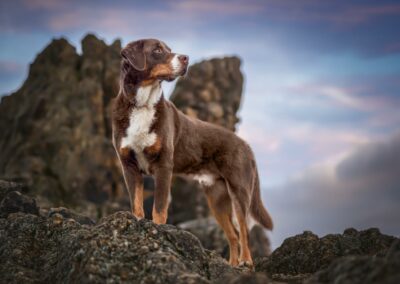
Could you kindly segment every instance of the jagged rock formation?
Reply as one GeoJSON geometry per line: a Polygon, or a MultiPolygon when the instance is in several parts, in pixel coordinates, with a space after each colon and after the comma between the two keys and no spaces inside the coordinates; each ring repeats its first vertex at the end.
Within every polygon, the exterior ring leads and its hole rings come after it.
{"type": "Polygon", "coordinates": [[[20,193],[23,188],[18,184],[0,181],[0,283],[171,283],[307,283],[400,283],[400,239],[382,234],[376,229],[361,231],[349,228],[341,235],[329,235],[321,238],[309,232],[289,238],[269,257],[256,259],[255,273],[245,268],[232,268],[216,253],[204,249],[197,238],[191,234],[172,225],[156,225],[146,220],[137,221],[129,212],[118,212],[101,219],[97,224],[87,223],[87,217],[75,213],[65,208],[40,211],[35,200],[20,193]],[[13,204],[11,210],[5,204],[13,204]]]}
{"type": "Polygon", "coordinates": [[[173,92],[170,98],[173,103],[187,115],[198,118],[202,120],[217,124],[234,131],[239,120],[237,116],[237,112],[240,106],[243,82],[243,76],[240,70],[241,63],[239,58],[235,57],[226,57],[224,58],[208,60],[192,65],[189,69],[186,77],[179,79],[173,92]]]}
{"type": "Polygon", "coordinates": [[[339,283],[338,279],[343,279],[342,283],[357,283],[361,284],[376,283],[400,283],[400,240],[398,239],[392,242],[389,250],[385,253],[382,252],[373,257],[364,255],[354,255],[336,259],[325,269],[320,270],[305,282],[310,284],[323,283],[339,283]]]}
{"type": "MultiPolygon", "coordinates": [[[[213,217],[207,217],[205,218],[200,218],[184,222],[178,224],[178,227],[190,232],[196,236],[201,242],[204,247],[208,249],[213,250],[217,252],[227,258],[229,257],[228,248],[227,244],[226,239],[222,230],[213,217]]],[[[266,256],[270,254],[270,245],[269,240],[261,226],[254,226],[250,232],[250,244],[251,253],[253,257],[259,257],[266,256]]]]}
{"type": "Polygon", "coordinates": [[[379,230],[374,228],[363,231],[358,231],[352,228],[345,230],[343,234],[331,234],[321,238],[311,232],[307,231],[302,234],[291,237],[285,240],[282,245],[273,252],[270,257],[260,260],[257,265],[257,270],[266,272],[272,278],[280,281],[307,280],[313,274],[317,272],[309,281],[313,283],[333,283],[335,279],[340,279],[340,277],[345,277],[341,283],[396,283],[388,281],[394,277],[398,280],[400,279],[400,269],[395,273],[393,267],[400,268],[400,247],[398,244],[399,239],[394,237],[381,234],[379,230]],[[366,269],[374,263],[378,265],[377,271],[370,270],[366,269]],[[378,270],[380,277],[376,281],[372,281],[378,270]],[[389,254],[390,260],[384,257],[389,254]],[[382,260],[376,259],[382,257],[382,260]],[[345,256],[349,258],[341,258],[345,256]]]}
{"type": "Polygon", "coordinates": [[[100,204],[105,201],[116,197],[123,192],[123,185],[119,168],[116,162],[110,139],[109,102],[118,90],[118,80],[121,44],[118,40],[109,46],[92,35],[88,35],[82,41],[82,55],[78,55],[74,47],[64,39],[53,40],[37,57],[30,67],[28,78],[17,92],[2,98],[0,106],[0,176],[7,179],[24,181],[29,184],[34,192],[49,199],[52,203],[76,205],[77,201],[86,200],[100,204]]]}
{"type": "MultiPolygon", "coordinates": [[[[78,222],[77,218],[66,218],[58,213],[43,216],[36,207],[35,212],[26,209],[23,202],[15,211],[0,215],[0,283],[52,283],[56,282],[79,283],[127,282],[144,283],[207,283],[211,280],[217,280],[227,274],[239,274],[236,270],[230,267],[225,260],[213,253],[203,249],[198,239],[191,234],[170,225],[156,225],[150,221],[146,220],[137,221],[129,212],[118,212],[102,219],[94,226],[84,225],[78,222]]],[[[10,190],[6,195],[1,204],[7,199],[15,199],[17,204],[22,195],[10,190]]]]}

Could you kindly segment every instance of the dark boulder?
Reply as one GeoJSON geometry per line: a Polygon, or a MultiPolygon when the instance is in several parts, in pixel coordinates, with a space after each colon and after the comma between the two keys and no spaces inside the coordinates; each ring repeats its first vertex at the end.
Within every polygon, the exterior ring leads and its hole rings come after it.
{"type": "Polygon", "coordinates": [[[258,261],[256,267],[256,271],[264,271],[274,279],[287,281],[297,279],[305,279],[314,273],[329,266],[335,260],[340,262],[341,257],[348,256],[363,256],[372,259],[386,254],[397,238],[382,234],[378,229],[373,228],[363,231],[358,231],[354,229],[346,229],[343,234],[331,234],[320,238],[311,232],[307,231],[300,235],[288,238],[284,241],[282,245],[273,252],[270,257],[265,258],[258,261]]]}
{"type": "Polygon", "coordinates": [[[400,240],[396,240],[389,249],[386,254],[382,255],[380,254],[373,257],[362,255],[351,256],[335,259],[327,268],[317,272],[306,283],[341,283],[368,284],[372,283],[389,284],[393,284],[400,283],[400,240]]]}
{"type": "Polygon", "coordinates": [[[53,40],[36,58],[30,67],[28,77],[20,89],[8,96],[2,97],[0,105],[0,164],[0,177],[10,180],[20,180],[29,185],[33,195],[46,197],[54,206],[67,205],[76,207],[86,202],[101,204],[109,200],[117,199],[119,195],[125,194],[121,173],[112,148],[109,114],[109,103],[118,91],[118,78],[121,46],[119,40],[109,46],[91,34],[82,39],[82,55],[78,54],[73,46],[64,38],[53,40]]]}
{"type": "Polygon", "coordinates": [[[39,209],[34,199],[26,196],[17,191],[10,191],[3,197],[0,203],[0,217],[7,217],[10,213],[22,212],[37,215],[39,215],[39,209]]]}
{"type": "Polygon", "coordinates": [[[56,282],[89,283],[132,282],[139,283],[208,283],[230,274],[235,275],[240,273],[229,266],[222,258],[211,252],[203,249],[198,239],[191,234],[170,225],[156,225],[147,220],[137,221],[129,212],[118,212],[100,220],[97,225],[92,226],[82,225],[71,218],[66,219],[60,213],[54,213],[50,217],[38,216],[20,212],[9,214],[7,218],[0,218],[0,252],[1,256],[0,275],[0,283],[52,283],[56,282]]]}

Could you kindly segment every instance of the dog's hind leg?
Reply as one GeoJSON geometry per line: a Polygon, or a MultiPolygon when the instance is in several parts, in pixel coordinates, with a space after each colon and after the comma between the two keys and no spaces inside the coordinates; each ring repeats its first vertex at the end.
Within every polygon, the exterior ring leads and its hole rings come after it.
{"type": "Polygon", "coordinates": [[[238,241],[239,237],[232,222],[232,204],[225,181],[221,179],[217,179],[213,185],[209,187],[205,187],[205,190],[209,206],[216,220],[223,230],[227,239],[229,243],[230,254],[229,257],[229,263],[234,266],[238,265],[239,249],[239,245],[238,241]]]}
{"type": "Polygon", "coordinates": [[[240,249],[239,264],[251,266],[253,265],[251,254],[249,247],[249,235],[247,221],[247,217],[249,213],[250,201],[249,196],[245,193],[245,189],[240,187],[240,185],[236,185],[228,184],[228,191],[232,201],[232,205],[239,228],[239,237],[240,249]]]}

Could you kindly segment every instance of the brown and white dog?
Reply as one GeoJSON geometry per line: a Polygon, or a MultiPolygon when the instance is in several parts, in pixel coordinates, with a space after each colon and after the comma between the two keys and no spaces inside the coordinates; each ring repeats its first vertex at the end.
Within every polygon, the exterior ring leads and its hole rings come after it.
{"type": "Polygon", "coordinates": [[[204,186],[210,208],[217,221],[224,231],[230,246],[230,264],[235,265],[242,264],[253,265],[248,243],[248,224],[251,218],[267,229],[273,229],[272,220],[263,205],[260,196],[259,180],[254,156],[248,144],[232,132],[221,127],[186,116],[171,103],[164,98],[161,87],[162,80],[171,81],[185,74],[188,66],[188,56],[172,53],[170,48],[160,40],[146,39],[129,43],[121,52],[122,57],[120,81],[120,91],[113,104],[113,143],[119,159],[130,198],[133,214],[138,218],[144,218],[143,203],[143,174],[152,174],[155,179],[154,205],[152,214],[154,223],[164,224],[167,219],[172,174],[185,174],[196,179],[204,186]]]}

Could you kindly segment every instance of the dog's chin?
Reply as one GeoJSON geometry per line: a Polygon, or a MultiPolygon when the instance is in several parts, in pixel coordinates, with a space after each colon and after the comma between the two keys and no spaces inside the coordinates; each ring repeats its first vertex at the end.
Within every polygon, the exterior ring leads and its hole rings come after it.
{"type": "Polygon", "coordinates": [[[187,70],[187,68],[185,68],[180,71],[174,74],[169,75],[165,76],[159,79],[169,82],[174,81],[176,79],[181,76],[184,76],[186,74],[187,70]]]}
{"type": "Polygon", "coordinates": [[[179,76],[185,76],[187,72],[187,67],[184,67],[179,74],[179,76]]]}
{"type": "Polygon", "coordinates": [[[170,76],[166,78],[165,77],[165,81],[170,82],[174,81],[177,77],[178,76],[170,76]]]}

